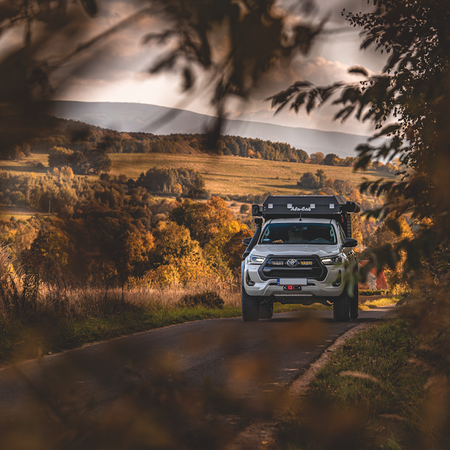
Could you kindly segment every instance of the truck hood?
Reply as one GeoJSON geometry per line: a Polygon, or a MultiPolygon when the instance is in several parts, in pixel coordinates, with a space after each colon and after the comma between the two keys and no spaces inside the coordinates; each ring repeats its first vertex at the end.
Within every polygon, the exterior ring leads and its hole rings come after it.
{"type": "Polygon", "coordinates": [[[285,255],[300,256],[306,256],[317,255],[321,257],[336,255],[340,253],[340,245],[324,245],[310,244],[288,245],[281,244],[275,245],[257,245],[252,249],[251,254],[254,254],[264,256],[271,254],[281,256],[285,255]]]}

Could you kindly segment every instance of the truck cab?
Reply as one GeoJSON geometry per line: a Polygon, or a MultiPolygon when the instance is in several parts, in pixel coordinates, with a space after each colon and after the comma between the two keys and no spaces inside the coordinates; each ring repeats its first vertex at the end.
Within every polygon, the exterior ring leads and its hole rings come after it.
{"type": "Polygon", "coordinates": [[[350,318],[356,319],[358,315],[358,289],[356,284],[350,295],[344,285],[344,275],[347,268],[355,259],[354,248],[358,242],[351,238],[351,213],[359,212],[359,205],[353,202],[347,202],[342,196],[269,196],[262,206],[253,204],[252,210],[257,227],[254,237],[243,241],[247,248],[243,255],[241,292],[243,320],[248,321],[272,318],[273,303],[291,304],[295,303],[308,305],[313,303],[332,304],[334,320],[347,322],[350,318]]]}

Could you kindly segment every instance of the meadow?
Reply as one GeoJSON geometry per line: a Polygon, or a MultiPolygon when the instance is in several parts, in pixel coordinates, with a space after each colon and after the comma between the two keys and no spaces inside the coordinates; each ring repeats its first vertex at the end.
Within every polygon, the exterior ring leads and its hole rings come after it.
{"type": "Polygon", "coordinates": [[[109,154],[112,161],[111,175],[118,175],[122,174],[135,179],[143,172],[153,167],[166,168],[176,168],[189,167],[200,172],[205,181],[205,188],[213,194],[230,195],[262,194],[270,192],[275,195],[297,194],[302,190],[296,185],[302,174],[306,172],[315,172],[320,169],[324,170],[328,177],[347,180],[356,184],[366,179],[375,180],[380,176],[374,172],[359,172],[355,173],[351,167],[331,166],[298,163],[283,161],[273,161],[232,156],[223,156],[199,154],[169,154],[152,153],[148,154],[109,154]]]}
{"type": "MultiPolygon", "coordinates": [[[[263,194],[269,192],[273,194],[285,195],[303,192],[296,184],[304,172],[315,172],[321,168],[329,178],[346,180],[356,184],[366,179],[373,180],[381,177],[375,171],[361,172],[353,172],[352,167],[330,166],[297,163],[284,161],[273,161],[232,156],[223,156],[200,154],[170,154],[164,153],[132,154],[108,154],[112,162],[111,175],[125,175],[129,178],[137,179],[141,173],[153,167],[164,168],[191,168],[199,171],[205,181],[205,188],[213,194],[231,195],[263,194]]],[[[27,157],[20,160],[0,161],[0,169],[15,173],[34,173],[40,177],[51,170],[48,166],[48,155],[44,153],[34,153],[27,157]],[[37,163],[41,163],[44,167],[38,168],[37,163]]],[[[90,174],[89,178],[97,178],[90,174]]]]}

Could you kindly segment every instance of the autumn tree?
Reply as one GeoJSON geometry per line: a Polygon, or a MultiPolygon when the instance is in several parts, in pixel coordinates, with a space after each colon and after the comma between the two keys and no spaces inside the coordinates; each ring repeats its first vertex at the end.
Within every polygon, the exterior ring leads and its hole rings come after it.
{"type": "Polygon", "coordinates": [[[310,163],[313,164],[321,164],[323,161],[325,157],[325,155],[321,152],[315,152],[310,155],[310,163]]]}
{"type": "Polygon", "coordinates": [[[243,251],[242,240],[245,238],[253,236],[253,233],[249,230],[247,226],[237,221],[233,221],[224,224],[222,227],[210,242],[206,245],[205,250],[216,259],[223,258],[233,275],[237,278],[240,276],[240,271],[243,251]]]}
{"type": "Polygon", "coordinates": [[[323,184],[320,178],[316,175],[311,172],[305,172],[297,183],[298,186],[305,189],[318,189],[323,186],[323,184]]]}
{"type": "Polygon", "coordinates": [[[120,230],[114,238],[114,247],[112,259],[117,271],[120,285],[122,289],[122,298],[124,294],[124,288],[128,280],[131,276],[142,277],[148,265],[148,252],[153,248],[154,236],[146,236],[146,240],[141,239],[140,234],[134,225],[129,222],[124,222],[120,230]]]}
{"type": "Polygon", "coordinates": [[[218,197],[213,197],[205,203],[195,202],[188,200],[184,201],[182,205],[174,209],[170,214],[170,218],[180,225],[183,225],[190,230],[192,238],[198,241],[202,247],[210,241],[219,231],[223,225],[232,221],[233,217],[224,200],[218,197]]]}
{"type": "Polygon", "coordinates": [[[340,159],[337,154],[329,153],[331,154],[327,154],[321,163],[321,164],[325,165],[334,166],[339,165],[340,161],[340,159]]]}
{"type": "Polygon", "coordinates": [[[197,241],[192,240],[189,230],[183,226],[173,222],[163,222],[158,223],[158,226],[154,232],[155,245],[149,254],[149,262],[151,266],[156,267],[170,263],[173,259],[182,258],[192,255],[198,255],[201,251],[197,241]]]}

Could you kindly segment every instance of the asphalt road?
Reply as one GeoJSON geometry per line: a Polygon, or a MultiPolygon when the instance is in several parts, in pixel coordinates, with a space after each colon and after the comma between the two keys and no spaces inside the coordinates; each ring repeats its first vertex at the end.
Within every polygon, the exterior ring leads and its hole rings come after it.
{"type": "Polygon", "coordinates": [[[235,396],[245,400],[261,393],[281,392],[300,376],[317,357],[343,333],[360,323],[376,321],[386,315],[393,308],[381,308],[376,310],[361,312],[358,320],[345,323],[332,322],[331,312],[321,311],[306,314],[292,313],[277,314],[270,320],[262,320],[256,323],[243,322],[241,318],[207,320],[188,323],[145,332],[101,343],[23,363],[17,366],[0,370],[0,418],[20,416],[30,403],[43,402],[55,407],[62,405],[87,405],[99,411],[109,407],[122,394],[130,392],[143,383],[158,385],[170,382],[187,389],[201,389],[207,386],[211,389],[233,392],[235,396]]]}

